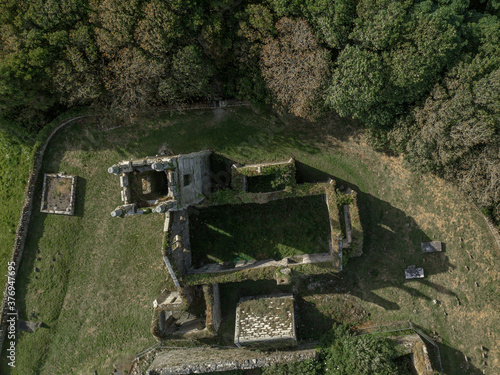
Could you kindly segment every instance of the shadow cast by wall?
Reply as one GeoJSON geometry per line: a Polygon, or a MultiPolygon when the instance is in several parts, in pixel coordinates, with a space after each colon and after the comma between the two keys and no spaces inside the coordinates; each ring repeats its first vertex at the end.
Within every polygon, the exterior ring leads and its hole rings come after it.
{"type": "Polygon", "coordinates": [[[329,174],[308,165],[297,160],[295,160],[296,174],[296,180],[298,184],[309,183],[316,183],[327,182],[329,178],[332,178],[329,174]]]}
{"type": "Polygon", "coordinates": [[[231,183],[231,166],[237,162],[222,155],[213,151],[210,157],[210,177],[211,189],[212,191],[223,190],[229,188],[231,183]]]}
{"type": "Polygon", "coordinates": [[[85,206],[86,189],[87,185],[87,180],[84,178],[79,176],[77,177],[76,192],[76,200],[75,205],[74,216],[80,217],[80,218],[84,216],[85,206]]]}
{"type": "MultiPolygon", "coordinates": [[[[452,296],[458,299],[453,291],[427,279],[431,275],[452,271],[457,267],[450,262],[448,256],[444,253],[423,254],[421,250],[421,243],[433,240],[420,228],[413,218],[406,215],[403,211],[376,197],[361,191],[356,185],[330,175],[296,160],[298,182],[322,182],[334,177],[338,188],[351,189],[357,192],[361,220],[364,232],[363,256],[351,258],[340,275],[332,274],[328,283],[329,287],[318,293],[341,292],[349,291],[355,296],[367,301],[378,305],[387,310],[399,310],[401,306],[397,303],[381,296],[376,290],[390,287],[397,288],[404,291],[413,297],[430,301],[434,298],[421,289],[421,285],[452,296]],[[411,265],[424,268],[425,279],[406,280],[404,270],[411,265]]],[[[304,290],[303,295],[318,294],[317,290],[310,291],[304,290]]]]}
{"type": "Polygon", "coordinates": [[[296,321],[295,323],[296,327],[298,340],[302,341],[307,340],[316,340],[318,337],[318,332],[323,333],[329,331],[335,322],[332,317],[318,310],[315,304],[304,299],[300,295],[296,295],[295,305],[296,307],[296,315],[295,313],[296,321]]]}
{"type": "Polygon", "coordinates": [[[38,244],[43,235],[45,228],[45,222],[48,214],[40,212],[42,193],[43,176],[43,171],[41,171],[35,187],[33,207],[26,241],[16,280],[16,307],[19,313],[19,320],[35,320],[39,318],[37,312],[30,307],[26,305],[25,297],[29,287],[32,282],[36,282],[40,277],[40,268],[39,264],[42,260],[38,244]]]}

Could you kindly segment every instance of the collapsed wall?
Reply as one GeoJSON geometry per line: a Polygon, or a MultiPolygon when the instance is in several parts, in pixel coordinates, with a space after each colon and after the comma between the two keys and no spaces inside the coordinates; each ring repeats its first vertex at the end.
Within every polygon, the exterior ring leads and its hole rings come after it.
{"type": "Polygon", "coordinates": [[[158,156],[122,161],[108,168],[109,173],[118,176],[120,181],[122,205],[111,212],[111,217],[123,217],[127,215],[146,214],[151,212],[162,213],[172,210],[184,209],[191,205],[199,203],[211,193],[210,174],[210,157],[211,151],[206,150],[187,154],[172,156],[158,156]]]}
{"type": "Polygon", "coordinates": [[[298,348],[292,351],[275,351],[271,353],[236,348],[232,349],[227,348],[203,347],[173,350],[166,350],[158,353],[147,371],[147,375],[180,375],[198,373],[206,373],[226,371],[248,370],[280,364],[300,361],[317,358],[317,353],[315,349],[307,348],[298,348]]]}
{"type": "Polygon", "coordinates": [[[221,304],[220,297],[219,284],[215,284],[211,285],[203,285],[203,290],[205,299],[206,307],[206,326],[209,331],[216,334],[219,330],[222,318],[221,315],[221,304]]]}

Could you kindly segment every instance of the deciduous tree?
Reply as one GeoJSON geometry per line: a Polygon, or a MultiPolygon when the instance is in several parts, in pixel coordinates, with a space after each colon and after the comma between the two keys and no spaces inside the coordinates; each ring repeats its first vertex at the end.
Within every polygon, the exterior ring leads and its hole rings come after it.
{"type": "Polygon", "coordinates": [[[324,87],[330,74],[330,53],[319,45],[307,22],[303,20],[292,20],[288,18],[283,18],[276,24],[277,38],[266,38],[261,55],[261,63],[263,75],[267,86],[276,97],[279,103],[292,113],[303,118],[314,119],[322,110],[324,102],[322,96],[324,87]]]}

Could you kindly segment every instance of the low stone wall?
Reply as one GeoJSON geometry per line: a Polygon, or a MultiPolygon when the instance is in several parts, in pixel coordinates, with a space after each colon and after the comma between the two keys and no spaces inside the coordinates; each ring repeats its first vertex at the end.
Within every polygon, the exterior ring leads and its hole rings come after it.
{"type": "Polygon", "coordinates": [[[308,254],[296,255],[292,257],[279,260],[270,259],[258,261],[241,261],[241,263],[237,263],[234,267],[226,267],[222,264],[216,263],[212,263],[196,269],[192,268],[187,271],[189,275],[195,274],[214,273],[227,273],[244,270],[268,267],[291,267],[304,264],[309,264],[330,262],[334,262],[335,258],[329,253],[314,253],[308,254]]]}
{"type": "Polygon", "coordinates": [[[203,289],[206,306],[205,314],[206,316],[206,327],[211,333],[215,334],[217,333],[221,323],[221,304],[220,297],[219,284],[214,284],[210,285],[203,285],[203,289]]]}
{"type": "Polygon", "coordinates": [[[394,341],[398,347],[398,352],[402,354],[412,354],[412,361],[417,375],[433,375],[436,373],[433,369],[432,364],[430,360],[427,348],[424,342],[420,336],[417,333],[409,335],[394,337],[389,338],[394,341]]]}
{"type": "Polygon", "coordinates": [[[241,100],[230,99],[226,100],[220,100],[216,100],[208,102],[203,102],[186,104],[174,106],[158,111],[161,112],[178,112],[182,113],[188,110],[198,110],[211,109],[235,107],[248,106],[252,106],[249,102],[241,100]]]}
{"type": "Polygon", "coordinates": [[[197,348],[162,351],[157,354],[151,365],[146,373],[149,375],[175,375],[212,372],[243,370],[249,370],[279,364],[300,361],[317,358],[317,354],[315,349],[300,349],[292,351],[285,351],[268,353],[236,348],[222,348],[201,347],[197,348]]]}
{"type": "Polygon", "coordinates": [[[44,178],[42,190],[42,198],[41,207],[40,211],[44,213],[56,214],[69,215],[74,215],[75,206],[76,198],[76,188],[77,176],[70,175],[66,175],[62,173],[55,173],[51,174],[44,174],[44,178]],[[70,198],[69,207],[65,210],[52,210],[48,207],[47,202],[48,197],[50,192],[48,187],[50,186],[47,182],[48,179],[69,179],[71,182],[70,198]]]}
{"type": "Polygon", "coordinates": [[[214,284],[213,287],[213,311],[212,320],[215,332],[218,332],[219,329],[221,324],[222,319],[221,310],[221,302],[219,284],[214,284]]]}
{"type": "MultiPolygon", "coordinates": [[[[48,144],[52,138],[60,129],[77,120],[88,117],[88,115],[82,115],[64,121],[50,133],[41,147],[34,154],[33,166],[29,176],[25,194],[25,200],[22,209],[16,232],[13,249],[10,261],[15,267],[14,275],[8,277],[15,280],[22,257],[33,207],[35,189],[38,177],[41,169],[44,153],[48,144]]],[[[0,353],[2,349],[5,338],[7,326],[7,319],[9,315],[16,315],[17,320],[17,311],[14,313],[7,311],[7,303],[8,297],[7,293],[9,284],[9,279],[4,289],[3,297],[0,312],[0,353]]]]}
{"type": "Polygon", "coordinates": [[[351,222],[351,218],[348,205],[343,205],[344,217],[345,221],[346,235],[346,240],[349,245],[352,241],[352,233],[351,222]]]}

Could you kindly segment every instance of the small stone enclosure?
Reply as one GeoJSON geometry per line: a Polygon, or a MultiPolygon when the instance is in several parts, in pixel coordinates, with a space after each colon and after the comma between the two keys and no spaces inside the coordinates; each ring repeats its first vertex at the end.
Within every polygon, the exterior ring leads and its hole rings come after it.
{"type": "Polygon", "coordinates": [[[44,179],[43,183],[41,207],[40,211],[44,213],[60,214],[65,215],[74,215],[76,192],[76,176],[66,175],[63,173],[59,173],[55,174],[44,174],[44,179]]]}

